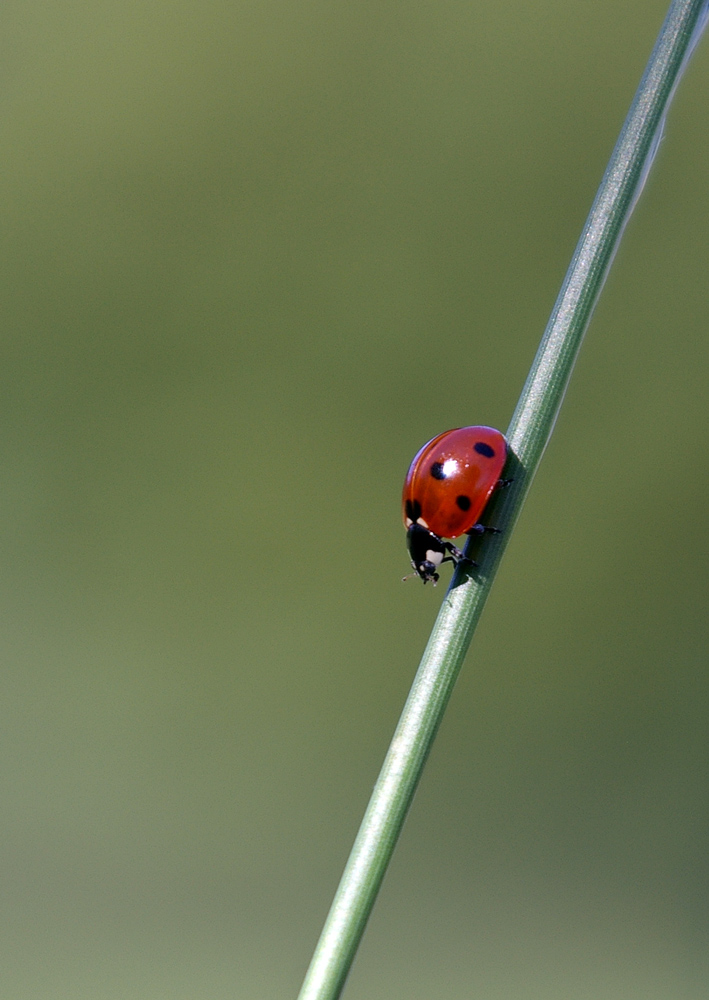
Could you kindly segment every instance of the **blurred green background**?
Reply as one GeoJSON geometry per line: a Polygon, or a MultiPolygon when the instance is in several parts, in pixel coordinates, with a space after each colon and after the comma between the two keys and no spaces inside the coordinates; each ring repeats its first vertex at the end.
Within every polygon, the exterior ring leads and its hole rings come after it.
{"type": "MultiPolygon", "coordinates": [[[[8,3],[3,6],[1,81],[3,344],[1,378],[2,696],[0,701],[1,995],[22,1000],[273,1000],[296,995],[443,592],[400,579],[409,568],[398,502],[410,457],[434,433],[470,422],[506,427],[590,204],[666,10],[665,0],[502,6],[473,2],[110,2],[8,3]]],[[[707,584],[707,260],[709,256],[709,44],[706,38],[677,96],[659,158],[606,285],[550,447],[506,557],[346,989],[347,1000],[534,1000],[706,998],[709,955],[707,584]]]]}

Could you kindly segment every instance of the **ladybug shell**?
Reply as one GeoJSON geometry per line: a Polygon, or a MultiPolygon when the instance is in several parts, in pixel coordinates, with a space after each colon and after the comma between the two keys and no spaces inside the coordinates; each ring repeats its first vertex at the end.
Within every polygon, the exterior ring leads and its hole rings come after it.
{"type": "Polygon", "coordinates": [[[507,443],[503,433],[482,425],[451,430],[438,435],[422,447],[413,460],[405,481],[402,498],[404,522],[407,528],[415,521],[441,537],[454,538],[467,532],[476,524],[501,474],[507,458],[507,443]]]}

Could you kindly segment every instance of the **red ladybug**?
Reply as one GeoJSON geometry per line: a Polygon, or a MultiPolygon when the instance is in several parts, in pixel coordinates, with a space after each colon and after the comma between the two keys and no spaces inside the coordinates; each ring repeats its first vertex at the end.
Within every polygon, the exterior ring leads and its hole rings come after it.
{"type": "Polygon", "coordinates": [[[478,520],[500,478],[507,456],[507,443],[503,434],[490,427],[474,426],[451,430],[438,435],[421,448],[411,463],[404,485],[402,498],[404,522],[407,529],[407,544],[414,569],[424,582],[438,582],[437,567],[447,560],[456,563],[466,559],[461,551],[443,538],[453,538],[466,533],[498,530],[478,524],[478,520]]]}

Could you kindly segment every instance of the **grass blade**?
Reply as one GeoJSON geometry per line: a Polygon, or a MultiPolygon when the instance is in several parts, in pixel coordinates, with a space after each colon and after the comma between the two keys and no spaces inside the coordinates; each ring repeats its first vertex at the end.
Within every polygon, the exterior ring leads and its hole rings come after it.
{"type": "MultiPolygon", "coordinates": [[[[303,985],[298,1000],[335,1000],[340,994],[434,738],[493,581],[500,560],[554,426],[582,340],[626,224],[638,198],[659,145],[669,103],[691,53],[709,17],[709,0],[673,0],[600,186],[507,433],[512,453],[504,475],[515,478],[511,488],[500,493],[492,502],[492,523],[505,527],[504,533],[486,540],[480,567],[469,575],[462,567],[456,570],[431,635],[303,985]]],[[[478,543],[469,541],[468,551],[478,543]]]]}

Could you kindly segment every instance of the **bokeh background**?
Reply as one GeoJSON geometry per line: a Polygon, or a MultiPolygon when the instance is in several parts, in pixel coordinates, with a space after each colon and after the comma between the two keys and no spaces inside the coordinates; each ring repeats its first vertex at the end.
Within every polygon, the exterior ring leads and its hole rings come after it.
{"type": "MultiPolygon", "coordinates": [[[[120,0],[30,4],[8,0],[2,10],[2,363],[0,367],[1,684],[0,737],[1,995],[24,1000],[272,1000],[296,995],[443,592],[410,581],[398,503],[403,475],[418,446],[442,429],[474,422],[506,427],[590,204],[667,7],[663,0],[505,5],[449,0],[345,4],[306,0],[120,0]]],[[[706,998],[709,957],[707,582],[707,261],[709,257],[709,41],[705,39],[678,93],[655,170],[630,226],[594,318],[550,447],[504,561],[346,989],[347,1000],[534,1000],[706,998]]]]}

